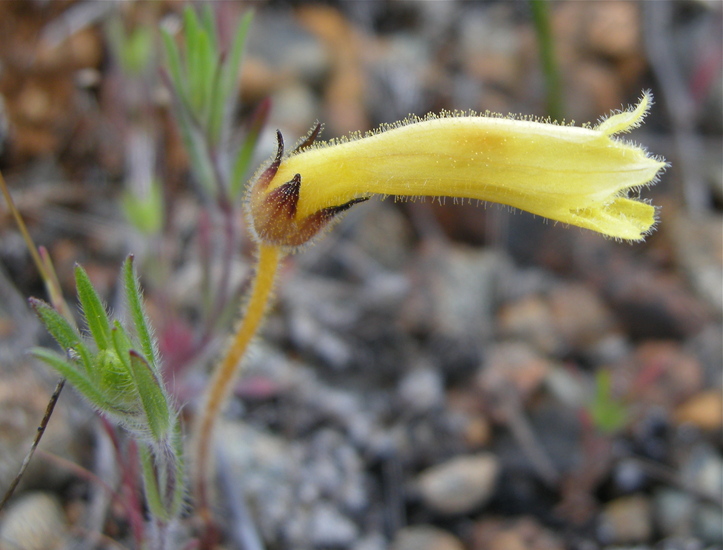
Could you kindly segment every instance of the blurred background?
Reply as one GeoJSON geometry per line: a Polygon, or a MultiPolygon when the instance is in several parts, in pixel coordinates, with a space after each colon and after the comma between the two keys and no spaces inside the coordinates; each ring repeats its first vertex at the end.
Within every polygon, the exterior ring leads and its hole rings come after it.
{"type": "MultiPolygon", "coordinates": [[[[444,109],[533,115],[583,124],[636,102],[645,88],[657,99],[644,125],[628,137],[672,164],[656,185],[639,193],[660,207],[658,229],[643,243],[629,245],[493,204],[376,200],[355,207],[322,240],[287,259],[271,313],[254,347],[221,429],[218,472],[223,521],[255,535],[256,547],[229,528],[226,548],[396,550],[723,549],[723,337],[723,5],[719,0],[583,1],[340,0],[325,2],[208,2],[217,21],[222,51],[246,10],[254,11],[238,83],[234,141],[254,136],[255,149],[246,176],[274,152],[276,128],[292,143],[321,120],[325,139],[444,109]]],[[[0,167],[35,242],[47,247],[68,300],[74,301],[73,264],[82,264],[112,309],[118,303],[117,270],[127,253],[135,254],[173,395],[190,423],[210,366],[234,323],[255,250],[243,228],[242,201],[224,202],[196,182],[171,109],[172,98],[161,76],[164,58],[158,29],[178,32],[187,1],[7,0],[0,2],[0,167]]],[[[0,516],[0,540],[32,540],[24,548],[131,548],[128,519],[97,478],[121,495],[134,481],[120,457],[122,434],[105,424],[68,389],[64,391],[40,449],[12,504],[0,516]]],[[[29,446],[56,379],[26,355],[31,346],[51,343],[26,304],[28,296],[47,296],[4,201],[0,211],[0,487],[4,492],[29,446]]]]}

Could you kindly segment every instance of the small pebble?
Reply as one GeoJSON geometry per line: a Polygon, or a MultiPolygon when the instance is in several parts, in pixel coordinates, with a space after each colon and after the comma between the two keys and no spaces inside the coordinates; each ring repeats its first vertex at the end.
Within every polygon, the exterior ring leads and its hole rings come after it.
{"type": "Polygon", "coordinates": [[[489,550],[528,550],[528,546],[521,535],[512,531],[504,531],[495,536],[490,542],[488,546],[489,550]]]}
{"type": "Polygon", "coordinates": [[[712,543],[716,544],[718,549],[723,542],[723,519],[720,508],[714,505],[701,505],[695,519],[694,534],[708,543],[712,543]]]}
{"type": "Polygon", "coordinates": [[[691,494],[675,489],[666,489],[656,492],[654,499],[654,506],[657,526],[665,536],[684,536],[692,533],[696,509],[695,500],[691,494]]]}
{"type": "Polygon", "coordinates": [[[67,527],[66,519],[58,499],[52,494],[40,492],[31,492],[23,495],[16,500],[7,508],[0,524],[0,548],[16,550],[53,550],[61,548],[67,527]]]}
{"type": "Polygon", "coordinates": [[[512,388],[524,399],[536,391],[545,380],[552,369],[550,361],[530,346],[521,342],[503,342],[493,346],[484,365],[479,372],[476,381],[481,390],[494,394],[512,388]]]}
{"type": "Polygon", "coordinates": [[[427,367],[413,369],[403,377],[399,384],[399,395],[406,408],[416,412],[423,412],[439,406],[444,403],[444,390],[442,376],[438,369],[427,367]]]}
{"type": "Polygon", "coordinates": [[[686,460],[681,467],[681,475],[684,481],[689,484],[703,494],[709,495],[712,499],[719,499],[723,493],[723,457],[712,447],[706,444],[698,444],[692,448],[690,453],[686,460]]]}
{"type": "Polygon", "coordinates": [[[399,531],[396,535],[391,546],[391,550],[463,550],[463,545],[456,537],[445,531],[435,527],[427,525],[418,525],[404,528],[399,531]]]}
{"type": "Polygon", "coordinates": [[[608,503],[602,513],[598,530],[600,539],[606,543],[628,543],[645,542],[650,538],[652,531],[652,518],[650,501],[642,495],[632,495],[618,498],[608,503]]]}
{"type": "Polygon", "coordinates": [[[471,549],[476,550],[561,550],[565,547],[561,539],[551,531],[542,526],[537,520],[530,516],[522,516],[524,517],[503,519],[499,517],[490,517],[477,521],[473,528],[471,549]]]}
{"type": "Polygon", "coordinates": [[[373,532],[372,533],[358,540],[351,549],[354,550],[386,550],[388,546],[386,539],[381,533],[373,532]]]}
{"type": "Polygon", "coordinates": [[[499,469],[499,465],[495,456],[489,453],[481,453],[476,455],[456,457],[446,462],[429,468],[419,476],[418,485],[423,501],[431,508],[443,514],[463,514],[469,512],[482,505],[491,498],[499,469]]]}
{"type": "Polygon", "coordinates": [[[703,430],[720,430],[723,425],[723,396],[719,390],[710,390],[696,394],[676,408],[674,416],[675,420],[678,424],[691,424],[703,430]]]}
{"type": "Polygon", "coordinates": [[[316,547],[320,547],[348,548],[359,536],[359,530],[355,523],[332,506],[323,504],[317,504],[310,519],[311,537],[312,544],[316,547]]]}

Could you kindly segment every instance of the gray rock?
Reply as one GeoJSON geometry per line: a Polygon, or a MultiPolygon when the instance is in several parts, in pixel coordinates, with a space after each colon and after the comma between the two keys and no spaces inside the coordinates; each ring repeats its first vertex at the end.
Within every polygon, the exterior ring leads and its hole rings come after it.
{"type": "Polygon", "coordinates": [[[650,502],[645,496],[637,494],[618,498],[607,503],[601,515],[598,530],[599,537],[604,542],[610,544],[632,543],[647,542],[652,533],[652,507],[650,502]]]}
{"type": "Polygon", "coordinates": [[[713,448],[706,444],[699,444],[694,447],[681,468],[681,475],[685,481],[702,493],[708,495],[712,498],[717,499],[723,494],[723,459],[713,448]]]}
{"type": "Polygon", "coordinates": [[[355,523],[333,506],[326,504],[319,504],[314,509],[311,515],[310,520],[311,543],[316,547],[322,548],[331,547],[340,547],[347,548],[351,546],[358,537],[359,531],[355,523]]]}
{"type": "Polygon", "coordinates": [[[440,513],[452,515],[467,513],[482,505],[491,498],[499,469],[499,465],[495,456],[489,453],[481,453],[476,455],[456,457],[446,462],[432,467],[422,472],[416,482],[422,498],[426,505],[440,513]]]}
{"type": "Polygon", "coordinates": [[[681,209],[676,217],[670,220],[672,227],[668,228],[678,263],[685,273],[699,296],[716,309],[719,316],[723,311],[723,287],[721,283],[723,276],[723,266],[720,251],[723,246],[723,235],[721,231],[721,216],[713,214],[704,215],[697,213],[693,216],[688,215],[681,209]]]}
{"type": "Polygon", "coordinates": [[[654,508],[657,526],[665,536],[688,536],[693,532],[693,528],[696,512],[695,500],[691,494],[674,489],[662,489],[655,494],[654,499],[654,508]]]}
{"type": "Polygon", "coordinates": [[[373,532],[357,541],[352,548],[352,550],[387,550],[388,546],[386,539],[382,534],[373,532]]]}
{"type": "Polygon", "coordinates": [[[723,517],[720,507],[713,505],[700,505],[695,519],[694,534],[698,536],[708,543],[713,543],[717,545],[723,544],[723,517]]]}
{"type": "Polygon", "coordinates": [[[273,540],[277,537],[282,525],[288,520],[295,500],[293,481],[293,463],[294,455],[292,446],[285,441],[241,422],[222,422],[217,427],[216,442],[230,479],[237,480],[244,493],[244,498],[254,510],[254,521],[266,540],[273,540]]]}
{"type": "Polygon", "coordinates": [[[413,412],[422,412],[430,410],[440,405],[444,402],[444,388],[441,374],[438,369],[423,366],[412,370],[405,375],[399,383],[398,390],[400,398],[405,407],[413,412]]]}

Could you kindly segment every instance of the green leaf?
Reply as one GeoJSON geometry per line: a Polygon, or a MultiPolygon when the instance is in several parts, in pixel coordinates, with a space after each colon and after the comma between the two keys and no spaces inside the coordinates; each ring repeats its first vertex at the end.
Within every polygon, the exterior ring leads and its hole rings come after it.
{"type": "Polygon", "coordinates": [[[80,265],[76,265],[75,270],[75,275],[78,297],[81,303],[88,327],[95,342],[100,350],[107,349],[110,345],[110,323],[106,310],[85,271],[80,265]]]}
{"type": "Polygon", "coordinates": [[[163,389],[160,379],[144,358],[134,350],[130,350],[130,363],[137,390],[148,422],[148,427],[152,436],[155,441],[162,441],[168,436],[173,420],[167,397],[163,389]]]}
{"type": "Polygon", "coordinates": [[[210,157],[205,136],[200,129],[193,127],[188,136],[187,148],[193,163],[191,163],[197,178],[203,188],[213,196],[217,192],[218,184],[212,161],[210,157]]]}
{"type": "Polygon", "coordinates": [[[194,8],[189,4],[184,10],[183,14],[184,24],[184,32],[187,56],[190,50],[197,50],[197,43],[196,41],[199,35],[200,27],[197,14],[194,8]]]}
{"type": "Polygon", "coordinates": [[[253,16],[253,11],[248,11],[241,20],[235,33],[233,43],[220,68],[217,84],[213,92],[212,109],[209,118],[209,134],[221,136],[223,122],[231,119],[236,103],[237,87],[245,41],[253,16]]]}
{"type": "Polygon", "coordinates": [[[122,326],[116,320],[112,333],[115,349],[120,359],[130,372],[134,387],[134,394],[139,401],[146,418],[146,426],[155,441],[162,441],[166,436],[170,427],[172,417],[165,392],[164,392],[160,378],[144,357],[139,353],[131,348],[131,342],[122,326]]]}
{"type": "Polygon", "coordinates": [[[161,34],[164,47],[166,54],[166,65],[171,82],[180,99],[180,103],[183,104],[187,101],[187,83],[183,71],[180,52],[173,36],[166,30],[162,28],[161,34]]]}
{"type": "Polygon", "coordinates": [[[160,495],[156,473],[156,469],[154,466],[153,455],[148,445],[140,444],[139,451],[143,472],[144,486],[147,502],[150,510],[155,517],[165,520],[171,519],[171,515],[164,504],[163,498],[160,495]]]}
{"type": "Polygon", "coordinates": [[[206,59],[203,54],[204,47],[202,45],[203,40],[208,41],[208,37],[204,31],[200,26],[197,15],[194,9],[189,6],[184,11],[184,32],[186,47],[186,73],[188,80],[189,101],[192,109],[197,115],[201,112],[203,103],[202,95],[205,84],[201,79],[203,72],[206,59]]]}
{"type": "Polygon", "coordinates": [[[211,4],[205,4],[201,11],[201,18],[200,23],[211,41],[211,46],[214,57],[218,56],[218,46],[216,24],[214,12],[210,5],[211,4]]]}
{"type": "Polygon", "coordinates": [[[173,465],[175,478],[174,493],[172,503],[172,514],[176,515],[180,512],[183,502],[183,498],[185,493],[184,488],[184,466],[185,464],[183,456],[184,449],[183,442],[183,434],[180,422],[176,421],[172,433],[171,444],[173,452],[173,465]]]}
{"type": "Polygon", "coordinates": [[[156,342],[152,335],[143,303],[140,285],[134,269],[133,256],[130,254],[123,264],[122,269],[123,284],[130,315],[131,322],[136,333],[144,356],[150,363],[154,371],[158,372],[158,354],[156,342]]]}
{"type": "Polygon", "coordinates": [[[157,234],[161,229],[163,222],[163,213],[164,207],[162,190],[158,182],[154,180],[151,184],[145,197],[138,196],[128,189],[123,195],[121,203],[124,213],[130,224],[143,234],[149,236],[157,234]]]}
{"type": "Polygon", "coordinates": [[[40,348],[35,348],[31,350],[32,355],[44,362],[59,373],[62,377],[66,378],[87,401],[94,407],[99,410],[114,414],[119,413],[102,392],[82,373],[72,364],[56,353],[46,349],[40,348]]]}
{"type": "Polygon", "coordinates": [[[132,346],[130,338],[125,330],[118,320],[113,321],[113,327],[111,330],[111,337],[114,350],[120,360],[125,366],[129,372],[131,372],[129,355],[132,348],[132,346]]]}
{"type": "Polygon", "coordinates": [[[114,403],[131,410],[140,410],[137,403],[138,399],[128,360],[124,362],[115,350],[101,350],[95,357],[95,366],[97,382],[101,392],[105,394],[109,402],[114,403]]]}
{"type": "Polygon", "coordinates": [[[207,89],[208,101],[206,118],[207,134],[211,143],[214,145],[220,143],[223,120],[221,115],[224,114],[225,98],[219,93],[221,89],[222,69],[221,65],[216,62],[216,72],[209,80],[211,86],[207,89]]]}
{"type": "Polygon", "coordinates": [[[196,57],[197,63],[193,70],[189,69],[189,76],[197,94],[197,115],[207,124],[211,98],[211,90],[213,89],[218,65],[218,61],[213,52],[209,35],[203,30],[201,30],[198,37],[198,52],[196,52],[196,57]]]}
{"type": "Polygon", "coordinates": [[[609,370],[599,370],[596,374],[595,396],[588,409],[595,425],[604,433],[613,433],[624,427],[629,418],[628,408],[624,403],[613,396],[612,385],[612,376],[609,370]]]}
{"type": "Polygon", "coordinates": [[[224,99],[228,97],[234,90],[237,85],[246,38],[253,18],[253,12],[249,10],[243,16],[236,30],[231,48],[223,63],[221,94],[224,99]]]}
{"type": "Polygon", "coordinates": [[[61,315],[51,306],[42,300],[31,298],[29,300],[31,306],[48,331],[63,349],[67,352],[77,354],[81,360],[83,366],[86,371],[90,372],[92,364],[90,352],[76,331],[65,318],[61,315]]]}

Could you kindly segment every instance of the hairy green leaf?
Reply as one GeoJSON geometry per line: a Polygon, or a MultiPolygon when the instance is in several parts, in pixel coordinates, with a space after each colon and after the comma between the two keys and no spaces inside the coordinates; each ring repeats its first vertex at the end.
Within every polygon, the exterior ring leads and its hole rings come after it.
{"type": "Polygon", "coordinates": [[[164,501],[160,494],[158,482],[156,474],[156,469],[154,466],[153,455],[148,445],[139,445],[139,451],[143,472],[144,486],[147,502],[150,509],[154,516],[166,520],[170,519],[171,515],[164,504],[164,501]]]}
{"type": "Polygon", "coordinates": [[[131,321],[134,329],[138,337],[142,352],[145,357],[149,362],[154,371],[158,372],[158,352],[156,342],[152,334],[144,307],[140,286],[135,272],[132,254],[123,262],[122,271],[123,283],[131,321]]]}
{"type": "Polygon", "coordinates": [[[67,353],[76,354],[80,358],[82,365],[87,372],[90,372],[92,364],[90,352],[82,340],[80,336],[65,318],[61,315],[51,306],[42,300],[30,298],[29,303],[48,331],[58,343],[67,353]]]}
{"type": "Polygon", "coordinates": [[[78,297],[81,303],[87,324],[93,338],[100,350],[107,349],[110,345],[110,323],[107,312],[101,300],[89,279],[86,272],[80,265],[76,265],[75,270],[75,275],[78,297]]]}
{"type": "Polygon", "coordinates": [[[83,397],[96,409],[114,414],[118,412],[107,397],[98,389],[88,377],[80,371],[72,364],[58,354],[49,350],[41,348],[35,348],[31,350],[32,355],[47,364],[70,382],[83,397]]]}
{"type": "Polygon", "coordinates": [[[168,75],[175,90],[179,97],[179,101],[183,104],[187,101],[187,84],[183,72],[181,58],[179,50],[173,37],[167,30],[162,29],[161,34],[166,54],[166,65],[168,69],[168,75]]]}
{"type": "Polygon", "coordinates": [[[155,441],[163,441],[167,436],[173,420],[167,397],[163,389],[162,382],[144,358],[137,351],[131,350],[130,355],[131,370],[142,405],[146,415],[151,434],[155,441]]]}

